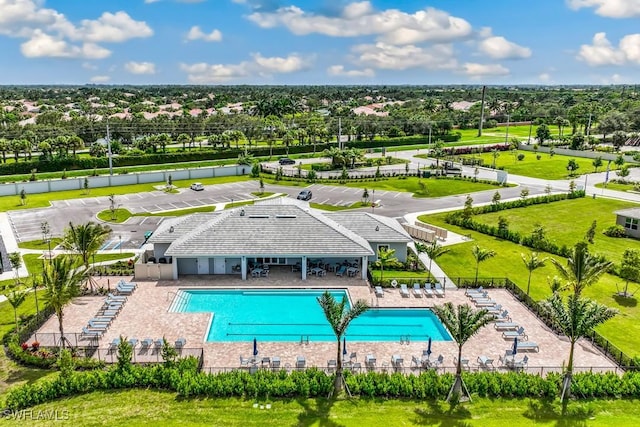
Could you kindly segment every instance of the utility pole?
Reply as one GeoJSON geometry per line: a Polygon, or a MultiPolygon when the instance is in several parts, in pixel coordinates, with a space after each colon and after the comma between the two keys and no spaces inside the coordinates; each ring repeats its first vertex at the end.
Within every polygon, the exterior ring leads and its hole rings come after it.
{"type": "Polygon", "coordinates": [[[481,112],[480,120],[478,130],[478,135],[476,136],[481,137],[482,133],[484,118],[485,101],[486,97],[486,86],[483,86],[482,91],[481,112]]]}
{"type": "Polygon", "coordinates": [[[108,162],[109,168],[109,172],[112,177],[113,174],[112,157],[112,153],[110,139],[110,134],[109,123],[107,122],[106,132],[107,148],[108,162]]]}
{"type": "Polygon", "coordinates": [[[531,140],[532,132],[533,121],[533,117],[530,117],[530,121],[529,132],[528,139],[527,143],[530,144],[531,140]]]}
{"type": "Polygon", "coordinates": [[[590,129],[592,118],[592,113],[589,113],[589,117],[588,122],[586,127],[585,136],[586,143],[589,144],[589,137],[590,129]]]}
{"type": "Polygon", "coordinates": [[[341,119],[342,118],[338,117],[338,147],[341,151],[343,148],[342,143],[341,124],[341,119]]]}
{"type": "Polygon", "coordinates": [[[508,144],[509,129],[510,123],[510,116],[511,115],[507,114],[507,123],[505,137],[505,144],[508,144]]]}

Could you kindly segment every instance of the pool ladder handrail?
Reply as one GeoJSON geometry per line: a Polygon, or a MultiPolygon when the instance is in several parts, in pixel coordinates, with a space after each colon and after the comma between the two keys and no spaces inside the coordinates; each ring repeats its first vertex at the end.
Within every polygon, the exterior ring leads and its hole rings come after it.
{"type": "Polygon", "coordinates": [[[300,338],[300,344],[306,344],[308,345],[310,340],[309,337],[309,335],[301,335],[300,338]],[[305,338],[306,336],[306,340],[305,338]]]}
{"type": "Polygon", "coordinates": [[[400,345],[405,344],[409,345],[411,341],[411,336],[409,335],[401,335],[400,338],[400,345]]]}
{"type": "Polygon", "coordinates": [[[182,299],[182,300],[186,302],[187,297],[179,291],[168,291],[167,294],[166,301],[169,301],[169,296],[173,295],[174,297],[178,297],[182,299]]]}

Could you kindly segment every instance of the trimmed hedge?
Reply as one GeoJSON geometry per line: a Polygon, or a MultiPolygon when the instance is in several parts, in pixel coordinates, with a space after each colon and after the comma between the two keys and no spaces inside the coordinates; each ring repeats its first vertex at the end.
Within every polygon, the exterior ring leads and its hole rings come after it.
{"type": "MultiPolygon", "coordinates": [[[[179,361],[174,365],[128,366],[125,370],[114,366],[106,370],[78,372],[71,372],[51,380],[28,384],[11,389],[7,394],[6,403],[8,410],[19,410],[64,397],[97,391],[136,388],[149,388],[174,391],[182,398],[218,397],[263,398],[288,398],[297,397],[310,398],[327,396],[332,388],[334,377],[316,369],[295,372],[260,370],[253,374],[239,370],[216,374],[198,373],[196,358],[188,358],[179,361]]],[[[455,378],[452,374],[439,375],[432,370],[415,375],[376,373],[353,374],[345,371],[345,380],[352,394],[368,397],[419,399],[445,397],[455,378]]],[[[515,397],[554,398],[559,395],[562,379],[560,374],[552,373],[545,377],[533,374],[515,373],[480,372],[462,374],[470,392],[484,397],[511,398],[515,397]]],[[[611,373],[602,374],[580,373],[573,375],[572,393],[579,398],[640,398],[640,373],[628,372],[621,376],[611,373]]]]}

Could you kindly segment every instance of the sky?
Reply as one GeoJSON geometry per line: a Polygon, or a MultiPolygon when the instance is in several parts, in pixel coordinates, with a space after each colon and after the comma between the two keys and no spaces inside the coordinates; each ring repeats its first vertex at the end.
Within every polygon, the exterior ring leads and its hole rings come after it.
{"type": "Polygon", "coordinates": [[[640,63],[640,0],[371,0],[365,1],[323,0],[0,0],[0,84],[195,84],[324,85],[331,84],[398,85],[491,84],[498,85],[533,84],[638,84],[640,63]]]}

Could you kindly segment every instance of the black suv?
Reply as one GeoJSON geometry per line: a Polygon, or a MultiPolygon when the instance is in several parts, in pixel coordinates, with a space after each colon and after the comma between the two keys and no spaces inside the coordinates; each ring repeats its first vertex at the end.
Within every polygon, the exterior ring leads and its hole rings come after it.
{"type": "Polygon", "coordinates": [[[303,190],[298,194],[297,199],[299,200],[309,201],[312,197],[312,192],[309,190],[303,190]]]}
{"type": "Polygon", "coordinates": [[[286,158],[283,158],[279,159],[279,164],[282,165],[291,165],[296,163],[295,160],[288,158],[284,157],[286,158]]]}

